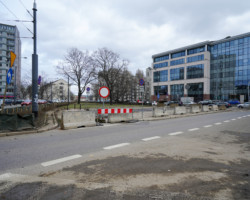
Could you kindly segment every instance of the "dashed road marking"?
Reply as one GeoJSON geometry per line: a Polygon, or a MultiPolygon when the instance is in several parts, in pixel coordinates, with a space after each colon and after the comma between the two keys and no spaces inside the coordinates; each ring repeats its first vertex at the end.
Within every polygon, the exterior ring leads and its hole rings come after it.
{"type": "Polygon", "coordinates": [[[81,155],[77,154],[75,155],[74,155],[58,159],[46,162],[41,163],[41,165],[45,167],[60,163],[75,159],[82,157],[81,155]]]}
{"type": "Polygon", "coordinates": [[[212,125],[211,125],[207,125],[202,127],[207,128],[212,127],[212,125]]]}
{"type": "Polygon", "coordinates": [[[241,119],[243,117],[238,117],[238,119],[241,119]]]}
{"type": "Polygon", "coordinates": [[[200,129],[198,128],[194,128],[192,129],[188,129],[188,131],[195,131],[200,129]]]}
{"type": "Polygon", "coordinates": [[[120,143],[122,144],[111,145],[113,146],[109,146],[102,148],[105,150],[111,150],[112,149],[121,147],[129,145],[131,143],[120,143]]]}
{"type": "Polygon", "coordinates": [[[230,120],[226,120],[223,122],[227,123],[231,121],[230,120]]]}
{"type": "Polygon", "coordinates": [[[148,141],[161,138],[160,136],[153,136],[155,137],[151,137],[142,139],[144,141],[148,141]]]}
{"type": "Polygon", "coordinates": [[[216,125],[221,125],[223,123],[219,122],[217,123],[214,124],[216,125]]]}
{"type": "Polygon", "coordinates": [[[169,133],[168,135],[172,136],[182,134],[184,133],[180,131],[181,132],[177,132],[169,133]]]}

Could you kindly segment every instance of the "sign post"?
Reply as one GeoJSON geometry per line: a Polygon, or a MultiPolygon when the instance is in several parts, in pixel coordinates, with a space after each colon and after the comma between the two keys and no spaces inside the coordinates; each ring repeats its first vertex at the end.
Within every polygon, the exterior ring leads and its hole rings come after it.
{"type": "Polygon", "coordinates": [[[104,86],[99,89],[99,94],[103,99],[103,109],[104,107],[104,98],[106,98],[110,95],[110,91],[108,87],[104,86]]]}
{"type": "Polygon", "coordinates": [[[144,93],[144,79],[140,79],[139,81],[140,89],[142,100],[142,120],[143,118],[143,103],[144,97],[143,99],[144,93]]]}
{"type": "Polygon", "coordinates": [[[86,91],[87,89],[87,101],[88,99],[88,95],[90,92],[90,87],[87,87],[86,91]]]}

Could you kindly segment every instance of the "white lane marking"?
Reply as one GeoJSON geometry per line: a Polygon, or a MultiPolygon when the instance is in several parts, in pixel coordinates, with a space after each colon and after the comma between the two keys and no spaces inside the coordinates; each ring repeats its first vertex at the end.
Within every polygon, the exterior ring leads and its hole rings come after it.
{"type": "Polygon", "coordinates": [[[221,125],[223,123],[217,122],[219,123],[215,123],[215,125],[221,125]]]}
{"type": "Polygon", "coordinates": [[[238,117],[238,119],[241,119],[243,117],[238,117]]]}
{"type": "Polygon", "coordinates": [[[192,129],[188,129],[188,131],[195,131],[200,129],[198,128],[194,128],[192,129]]]}
{"type": "Polygon", "coordinates": [[[237,119],[232,119],[233,121],[237,119]]]}
{"type": "Polygon", "coordinates": [[[249,117],[250,117],[250,115],[246,115],[249,117]]]}
{"type": "Polygon", "coordinates": [[[153,136],[155,137],[151,137],[142,139],[144,141],[148,141],[161,138],[160,136],[153,136]]]}
{"type": "Polygon", "coordinates": [[[169,133],[168,135],[172,136],[182,134],[184,133],[180,131],[181,132],[177,132],[169,133]]]}
{"type": "Polygon", "coordinates": [[[212,125],[211,125],[207,125],[202,127],[207,128],[212,127],[212,125]]]}
{"type": "Polygon", "coordinates": [[[225,120],[227,121],[223,121],[226,123],[230,122],[230,120],[225,120]]]}
{"type": "Polygon", "coordinates": [[[46,162],[41,163],[41,165],[45,167],[56,164],[71,160],[76,159],[82,157],[81,155],[77,154],[75,155],[74,155],[58,159],[46,162]]]}
{"type": "Polygon", "coordinates": [[[121,147],[129,145],[131,143],[120,143],[122,144],[118,144],[110,146],[105,147],[102,149],[108,150],[121,147]]]}

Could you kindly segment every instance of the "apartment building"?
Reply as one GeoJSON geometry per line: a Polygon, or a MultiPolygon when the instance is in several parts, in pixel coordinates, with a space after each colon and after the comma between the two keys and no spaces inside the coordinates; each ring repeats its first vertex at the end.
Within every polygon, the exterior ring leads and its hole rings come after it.
{"type": "Polygon", "coordinates": [[[11,98],[18,97],[19,91],[19,87],[21,83],[21,41],[19,36],[19,32],[16,26],[13,26],[4,24],[0,24],[0,98],[3,98],[5,92],[6,84],[6,76],[8,71],[10,67],[10,51],[14,52],[16,54],[16,58],[13,67],[12,66],[13,74],[11,84],[9,84],[7,88],[6,95],[7,98],[11,98]]]}

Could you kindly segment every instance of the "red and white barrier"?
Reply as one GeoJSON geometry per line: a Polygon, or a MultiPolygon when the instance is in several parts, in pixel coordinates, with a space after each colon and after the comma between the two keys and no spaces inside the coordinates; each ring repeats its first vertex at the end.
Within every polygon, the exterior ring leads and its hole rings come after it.
{"type": "Polygon", "coordinates": [[[98,114],[113,114],[128,113],[132,113],[132,109],[130,108],[117,108],[113,109],[98,109],[98,114]]]}

